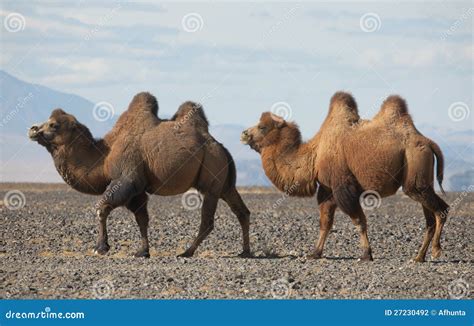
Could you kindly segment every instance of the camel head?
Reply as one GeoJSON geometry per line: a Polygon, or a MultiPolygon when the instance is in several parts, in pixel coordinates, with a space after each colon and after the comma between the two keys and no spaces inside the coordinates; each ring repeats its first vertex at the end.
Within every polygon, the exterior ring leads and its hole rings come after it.
{"type": "Polygon", "coordinates": [[[280,134],[282,130],[287,124],[285,120],[279,116],[274,114],[270,112],[264,112],[261,116],[260,120],[258,124],[243,131],[241,135],[241,142],[250,146],[251,148],[260,153],[263,148],[270,145],[277,143],[280,139],[280,134]]]}
{"type": "Polygon", "coordinates": [[[74,141],[82,132],[84,126],[79,123],[74,116],[65,112],[61,109],[55,109],[51,114],[49,119],[45,122],[41,124],[36,124],[31,127],[28,132],[28,135],[30,139],[37,142],[41,145],[47,147],[55,147],[68,144],[74,141]]]}

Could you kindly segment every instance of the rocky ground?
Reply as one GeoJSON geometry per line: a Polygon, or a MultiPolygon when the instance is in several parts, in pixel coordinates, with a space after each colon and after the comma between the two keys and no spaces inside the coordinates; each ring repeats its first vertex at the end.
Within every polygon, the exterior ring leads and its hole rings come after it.
{"type": "Polygon", "coordinates": [[[447,201],[453,204],[453,212],[445,228],[443,237],[444,253],[439,259],[421,264],[412,262],[423,236],[424,219],[420,206],[402,194],[383,199],[380,207],[366,211],[369,223],[369,233],[374,253],[374,262],[359,262],[358,235],[349,218],[341,213],[336,213],[335,225],[327,243],[324,260],[309,260],[305,257],[312,249],[319,233],[318,220],[319,216],[315,199],[286,198],[270,191],[243,190],[243,198],[252,212],[251,241],[255,258],[245,259],[235,257],[241,251],[241,231],[237,220],[223,201],[219,204],[214,231],[203,243],[194,258],[176,258],[197,233],[200,219],[199,209],[191,210],[182,203],[182,197],[152,197],[150,204],[151,220],[150,231],[152,259],[141,259],[129,257],[139,246],[139,232],[132,215],[123,209],[116,209],[109,220],[109,240],[112,250],[105,256],[94,256],[91,249],[95,242],[97,228],[93,207],[97,197],[80,194],[61,185],[1,184],[0,189],[1,208],[0,249],[0,298],[443,298],[472,297],[474,250],[474,193],[449,193],[447,201]]]}

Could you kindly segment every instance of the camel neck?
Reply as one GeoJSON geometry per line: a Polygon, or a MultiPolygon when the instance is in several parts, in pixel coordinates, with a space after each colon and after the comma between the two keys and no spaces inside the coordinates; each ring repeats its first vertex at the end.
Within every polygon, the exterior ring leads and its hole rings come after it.
{"type": "Polygon", "coordinates": [[[76,141],[75,144],[67,146],[59,146],[52,151],[52,155],[56,169],[66,183],[76,190],[84,193],[95,194],[103,194],[108,183],[104,173],[104,161],[107,154],[108,150],[102,140],[92,140],[90,141],[76,141]]]}
{"type": "Polygon", "coordinates": [[[292,147],[287,146],[283,147],[279,144],[262,148],[262,160],[264,169],[267,176],[279,190],[286,192],[291,196],[313,196],[317,187],[314,176],[314,161],[311,148],[311,143],[301,143],[292,147]]]}

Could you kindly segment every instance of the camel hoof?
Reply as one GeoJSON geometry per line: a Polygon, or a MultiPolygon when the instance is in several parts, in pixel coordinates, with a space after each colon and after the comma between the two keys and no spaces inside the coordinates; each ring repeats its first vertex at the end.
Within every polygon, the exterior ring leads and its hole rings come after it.
{"type": "Polygon", "coordinates": [[[253,256],[250,251],[246,250],[245,250],[239,254],[238,257],[243,258],[252,258],[253,256]]]}
{"type": "Polygon", "coordinates": [[[432,251],[432,255],[431,255],[433,259],[439,258],[441,255],[442,250],[440,249],[433,249],[432,251]]]}
{"type": "Polygon", "coordinates": [[[314,254],[310,254],[305,257],[308,259],[320,259],[322,258],[322,254],[320,253],[312,253],[314,254]]]}
{"type": "Polygon", "coordinates": [[[97,255],[104,255],[110,250],[110,246],[107,244],[103,244],[95,247],[93,252],[97,255]]]}
{"type": "Polygon", "coordinates": [[[421,263],[425,262],[425,258],[423,257],[418,257],[418,256],[414,258],[413,261],[417,263],[421,263]]]}
{"type": "Polygon", "coordinates": [[[193,255],[193,253],[186,251],[183,253],[178,255],[177,257],[186,258],[192,257],[193,255]]]}
{"type": "Polygon", "coordinates": [[[148,250],[140,250],[136,252],[133,256],[136,258],[150,258],[150,255],[148,250]]]}

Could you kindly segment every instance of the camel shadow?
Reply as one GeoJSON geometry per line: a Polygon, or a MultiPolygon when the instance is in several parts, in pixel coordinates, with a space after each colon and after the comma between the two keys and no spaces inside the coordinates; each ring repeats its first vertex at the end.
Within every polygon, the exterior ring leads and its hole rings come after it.
{"type": "MultiPolygon", "coordinates": [[[[270,253],[272,254],[254,255],[253,255],[249,257],[245,257],[245,259],[250,259],[255,260],[266,259],[270,260],[277,259],[282,259],[287,258],[294,259],[298,258],[298,256],[292,255],[281,255],[274,253],[270,253]]],[[[241,259],[243,258],[237,255],[235,256],[224,256],[221,258],[237,258],[241,259]]]]}

